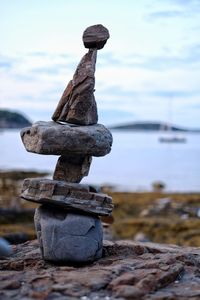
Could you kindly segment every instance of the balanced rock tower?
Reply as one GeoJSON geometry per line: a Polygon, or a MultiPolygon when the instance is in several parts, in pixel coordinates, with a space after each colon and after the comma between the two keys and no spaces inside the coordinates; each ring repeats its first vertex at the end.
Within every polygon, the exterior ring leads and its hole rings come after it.
{"type": "Polygon", "coordinates": [[[24,128],[21,132],[21,137],[24,145],[27,151],[40,154],[53,155],[59,155],[58,161],[52,179],[25,179],[22,190],[21,197],[26,200],[39,203],[41,205],[36,209],[34,218],[37,235],[42,255],[45,260],[68,262],[82,263],[94,261],[102,256],[102,247],[103,235],[101,222],[99,216],[107,216],[111,214],[113,206],[111,197],[97,192],[94,187],[80,183],[83,177],[88,175],[93,155],[97,157],[106,155],[111,151],[112,141],[112,136],[108,129],[101,124],[97,124],[98,120],[97,108],[94,95],[95,77],[95,67],[97,55],[97,50],[103,48],[109,36],[108,30],[103,25],[95,25],[87,28],[83,34],[83,42],[85,47],[90,49],[82,58],[74,74],[73,78],[68,84],[59,102],[50,122],[44,122],[40,121],[33,124],[32,127],[24,128]]]}

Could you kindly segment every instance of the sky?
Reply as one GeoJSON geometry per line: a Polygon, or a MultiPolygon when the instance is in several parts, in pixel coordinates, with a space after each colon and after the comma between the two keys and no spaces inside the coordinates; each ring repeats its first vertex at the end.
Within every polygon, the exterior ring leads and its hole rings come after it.
{"type": "Polygon", "coordinates": [[[64,0],[0,0],[0,34],[1,38],[0,55],[0,107],[22,112],[33,121],[50,119],[67,84],[72,77],[76,67],[83,55],[87,52],[82,43],[82,34],[86,27],[96,24],[102,24],[109,29],[110,38],[104,48],[98,51],[96,74],[95,98],[97,102],[99,115],[99,122],[109,125],[138,121],[170,121],[178,125],[190,127],[200,127],[200,0],[64,0]]]}

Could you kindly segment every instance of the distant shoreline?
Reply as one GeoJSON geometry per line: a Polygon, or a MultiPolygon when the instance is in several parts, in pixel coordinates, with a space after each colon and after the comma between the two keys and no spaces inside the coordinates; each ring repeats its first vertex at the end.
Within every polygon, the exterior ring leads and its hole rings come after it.
{"type": "Polygon", "coordinates": [[[112,130],[128,131],[143,132],[163,132],[167,133],[172,132],[179,132],[188,133],[186,132],[200,133],[200,129],[196,129],[184,128],[171,124],[164,122],[154,122],[146,121],[144,122],[136,122],[118,125],[109,126],[109,129],[112,130]]]}
{"type": "Polygon", "coordinates": [[[19,129],[25,127],[31,126],[32,125],[31,123],[25,116],[18,112],[14,111],[0,109],[0,130],[9,129],[19,129]]]}

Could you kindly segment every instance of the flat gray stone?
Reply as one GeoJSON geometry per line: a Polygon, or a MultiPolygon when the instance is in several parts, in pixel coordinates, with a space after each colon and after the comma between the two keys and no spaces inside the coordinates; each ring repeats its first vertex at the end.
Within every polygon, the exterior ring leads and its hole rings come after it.
{"type": "Polygon", "coordinates": [[[87,28],[86,29],[83,34],[83,42],[85,47],[91,49],[102,49],[106,43],[108,38],[110,37],[109,32],[107,28],[100,24],[96,24],[98,25],[94,25],[87,28]]]}
{"type": "Polygon", "coordinates": [[[60,209],[56,209],[49,207],[43,205],[36,209],[34,220],[35,220],[35,226],[39,242],[42,255],[45,260],[67,262],[80,263],[91,262],[102,257],[102,248],[103,234],[101,222],[98,217],[84,215],[73,213],[69,213],[60,209]]]}
{"type": "Polygon", "coordinates": [[[113,207],[112,198],[105,194],[99,193],[89,192],[89,187],[84,185],[78,184],[68,183],[63,181],[59,181],[46,179],[35,178],[33,179],[25,179],[23,184],[21,198],[22,198],[28,201],[35,202],[41,204],[48,204],[56,206],[68,210],[76,210],[84,212],[95,215],[107,216],[111,214],[113,207]]]}
{"type": "Polygon", "coordinates": [[[112,141],[112,136],[109,130],[104,126],[100,124],[89,126],[72,126],[65,124],[59,124],[53,121],[47,122],[40,121],[33,124],[32,127],[28,127],[21,130],[21,137],[24,145],[27,151],[40,154],[55,155],[80,154],[84,155],[99,156],[103,156],[107,154],[111,151],[112,141]]]}

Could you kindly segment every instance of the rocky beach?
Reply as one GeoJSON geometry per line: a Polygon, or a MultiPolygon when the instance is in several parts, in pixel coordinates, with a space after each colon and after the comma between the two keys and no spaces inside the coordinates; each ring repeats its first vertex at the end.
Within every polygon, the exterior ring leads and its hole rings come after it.
{"type": "Polygon", "coordinates": [[[4,188],[1,192],[1,202],[0,221],[1,235],[13,243],[13,255],[0,261],[0,299],[89,299],[153,299],[157,300],[188,299],[198,300],[200,296],[198,269],[200,258],[199,248],[193,248],[200,246],[199,233],[200,220],[198,213],[200,202],[200,194],[170,194],[154,192],[148,193],[124,193],[108,191],[108,187],[102,187],[102,191],[107,193],[113,198],[114,208],[112,217],[103,217],[102,221],[104,225],[103,257],[98,261],[88,265],[59,265],[43,261],[36,238],[33,221],[35,203],[22,200],[18,197],[23,181],[27,176],[32,177],[44,176],[45,174],[18,172],[1,172],[1,184],[3,177],[4,188]]]}
{"type": "MultiPolygon", "coordinates": [[[[72,78],[67,85],[59,101],[50,121],[38,121],[32,124],[18,116],[20,125],[13,123],[12,128],[20,128],[23,123],[27,126],[21,130],[21,140],[26,151],[41,156],[58,156],[54,169],[49,172],[33,170],[0,170],[0,300],[30,300],[62,300],[66,299],[97,300],[130,299],[153,300],[200,299],[200,192],[173,192],[165,191],[165,184],[160,180],[153,182],[151,191],[120,191],[117,186],[92,184],[80,181],[89,174],[93,158],[107,156],[111,151],[113,140],[112,134],[107,127],[98,123],[98,112],[94,94],[95,90],[95,73],[97,54],[105,45],[110,36],[108,29],[98,24],[86,28],[81,37],[87,52],[81,59],[72,78]]],[[[126,156],[130,165],[128,155],[122,151],[123,154],[115,156],[117,168],[116,176],[119,180],[124,176],[117,162],[126,156]]],[[[141,183],[146,173],[140,164],[138,176],[141,183]]],[[[153,170],[158,170],[161,164],[156,156],[156,164],[152,163],[153,170]]],[[[149,160],[145,168],[150,170],[149,160]]],[[[3,121],[3,126],[7,129],[7,124],[3,121]]],[[[118,140],[119,145],[123,144],[122,140],[118,140]]],[[[138,148],[140,157],[142,148],[138,148]]],[[[103,175],[107,170],[101,169],[103,175]]],[[[146,139],[143,147],[146,148],[146,139]]]]}
{"type": "Polygon", "coordinates": [[[89,265],[56,265],[42,260],[37,241],[30,241],[13,247],[13,253],[12,257],[2,260],[0,266],[1,279],[0,284],[0,299],[42,299],[40,300],[49,299],[74,299],[91,300],[102,299],[106,300],[117,299],[165,300],[188,299],[196,300],[200,298],[200,281],[199,274],[200,252],[199,248],[181,247],[169,245],[162,245],[150,243],[142,243],[127,241],[122,241],[112,242],[104,241],[103,250],[103,257],[96,262],[89,265]]]}
{"type": "MultiPolygon", "coordinates": [[[[119,192],[113,191],[107,187],[101,187],[102,192],[106,192],[113,200],[114,207],[112,217],[102,217],[103,221],[109,229],[109,235],[112,240],[125,239],[134,240],[140,234],[149,241],[159,243],[164,243],[175,244],[185,246],[200,247],[199,231],[200,223],[199,211],[200,207],[200,193],[177,193],[155,192],[119,192]]],[[[8,172],[2,171],[0,174],[0,182],[1,186],[0,193],[0,236],[8,236],[8,240],[12,241],[12,235],[17,237],[24,236],[27,240],[36,238],[34,228],[33,219],[34,211],[37,206],[37,203],[25,201],[19,197],[22,188],[23,180],[28,177],[33,178],[48,176],[44,173],[17,171],[12,171],[8,172]]]]}

